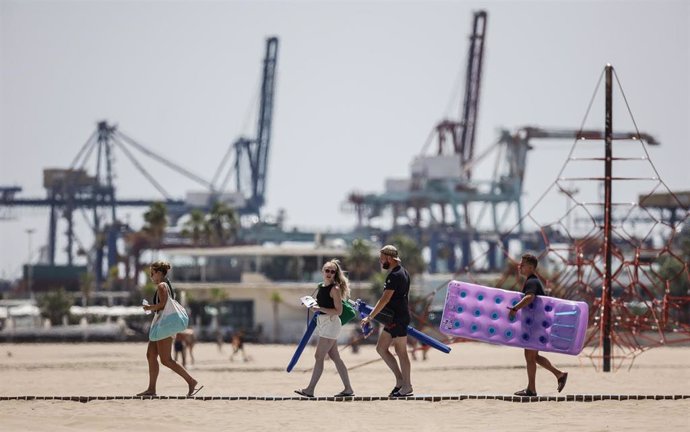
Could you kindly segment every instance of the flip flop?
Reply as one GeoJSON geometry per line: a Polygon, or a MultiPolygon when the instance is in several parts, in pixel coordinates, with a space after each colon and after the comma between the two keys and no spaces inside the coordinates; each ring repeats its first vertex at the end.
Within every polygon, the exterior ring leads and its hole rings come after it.
{"type": "Polygon", "coordinates": [[[403,394],[398,391],[397,391],[390,396],[394,398],[398,398],[414,396],[413,391],[403,394]]]}
{"type": "Polygon", "coordinates": [[[558,379],[558,385],[557,389],[559,393],[562,391],[566,384],[568,376],[568,373],[564,373],[564,375],[559,378],[558,379]]]}
{"type": "Polygon", "coordinates": [[[355,396],[355,393],[353,392],[349,392],[341,391],[341,392],[333,396],[336,397],[350,397],[355,396]]]}
{"type": "Polygon", "coordinates": [[[394,387],[392,391],[389,393],[389,397],[391,397],[400,390],[400,387],[396,386],[397,387],[394,387]]]}
{"type": "Polygon", "coordinates": [[[526,397],[530,397],[537,396],[537,393],[532,391],[528,389],[524,389],[514,393],[514,395],[526,397]]]}
{"type": "Polygon", "coordinates": [[[151,393],[144,391],[146,392],[142,392],[135,395],[138,397],[147,397],[145,396],[153,397],[157,396],[156,393],[151,393]]]}
{"type": "Polygon", "coordinates": [[[301,390],[294,390],[295,393],[307,398],[314,398],[314,396],[312,393],[311,395],[301,390]]]}
{"type": "Polygon", "coordinates": [[[191,397],[195,395],[201,390],[205,387],[203,385],[199,387],[192,390],[191,392],[187,394],[187,397],[191,397]]]}

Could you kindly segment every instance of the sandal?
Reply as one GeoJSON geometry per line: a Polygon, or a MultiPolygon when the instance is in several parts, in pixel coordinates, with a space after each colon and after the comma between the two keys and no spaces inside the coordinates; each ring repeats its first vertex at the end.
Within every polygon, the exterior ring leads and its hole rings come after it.
{"type": "Polygon", "coordinates": [[[295,393],[307,398],[312,398],[316,397],[312,394],[309,394],[305,392],[302,390],[294,390],[295,393]]]}
{"type": "Polygon", "coordinates": [[[341,391],[341,392],[333,396],[336,397],[351,397],[355,396],[355,393],[353,392],[349,392],[341,391]]]}
{"type": "Polygon", "coordinates": [[[397,386],[395,386],[391,392],[390,392],[388,396],[390,397],[394,397],[392,396],[399,391],[401,387],[397,386]]]}
{"type": "Polygon", "coordinates": [[[192,389],[187,395],[187,397],[191,397],[195,395],[201,390],[205,387],[202,384],[200,387],[192,389]]]}
{"type": "Polygon", "coordinates": [[[532,397],[537,396],[537,393],[528,389],[524,389],[514,393],[514,395],[526,397],[532,397]]]}
{"type": "Polygon", "coordinates": [[[564,375],[559,378],[558,379],[558,385],[557,389],[559,393],[562,391],[566,384],[568,376],[568,373],[564,373],[564,375]]]}

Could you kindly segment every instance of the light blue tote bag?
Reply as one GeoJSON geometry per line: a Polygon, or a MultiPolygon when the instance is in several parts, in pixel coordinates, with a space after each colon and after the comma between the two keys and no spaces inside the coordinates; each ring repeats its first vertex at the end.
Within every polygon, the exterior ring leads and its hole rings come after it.
{"type": "Polygon", "coordinates": [[[152,341],[158,341],[172,336],[186,329],[188,325],[189,319],[184,307],[181,305],[169,295],[163,310],[158,313],[154,318],[151,325],[148,338],[152,341]]]}

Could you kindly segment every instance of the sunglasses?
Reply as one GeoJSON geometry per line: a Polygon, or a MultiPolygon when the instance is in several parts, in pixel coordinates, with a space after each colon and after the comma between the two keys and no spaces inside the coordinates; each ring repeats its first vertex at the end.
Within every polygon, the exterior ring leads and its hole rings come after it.
{"type": "Polygon", "coordinates": [[[336,270],[328,269],[323,269],[324,273],[331,274],[336,274],[337,271],[336,270]]]}

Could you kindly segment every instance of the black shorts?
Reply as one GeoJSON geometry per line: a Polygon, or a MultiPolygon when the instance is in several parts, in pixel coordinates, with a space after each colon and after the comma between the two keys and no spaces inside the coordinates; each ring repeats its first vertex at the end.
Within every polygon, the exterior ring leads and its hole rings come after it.
{"type": "Polygon", "coordinates": [[[384,326],[384,331],[388,332],[394,338],[399,337],[403,337],[407,336],[407,327],[410,322],[394,321],[384,326]]]}
{"type": "Polygon", "coordinates": [[[174,343],[174,350],[177,352],[182,352],[184,348],[184,346],[182,342],[176,340],[174,343]]]}

